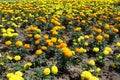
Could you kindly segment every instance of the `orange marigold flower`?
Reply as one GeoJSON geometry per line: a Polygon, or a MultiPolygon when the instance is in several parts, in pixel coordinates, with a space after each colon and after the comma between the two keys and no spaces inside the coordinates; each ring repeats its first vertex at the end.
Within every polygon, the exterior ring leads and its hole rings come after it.
{"type": "Polygon", "coordinates": [[[28,49],[30,48],[30,44],[24,44],[24,46],[27,50],[28,49]]]}
{"type": "Polygon", "coordinates": [[[7,46],[9,46],[13,43],[10,41],[11,40],[5,42],[6,47],[7,46]]]}
{"type": "Polygon", "coordinates": [[[46,46],[42,46],[41,49],[43,50],[47,50],[47,47],[46,46]]]}
{"type": "Polygon", "coordinates": [[[45,39],[48,39],[49,37],[50,36],[46,34],[42,37],[45,39]]]}
{"type": "Polygon", "coordinates": [[[42,50],[38,49],[39,50],[36,50],[35,54],[38,55],[42,54],[42,50]]]}
{"type": "Polygon", "coordinates": [[[72,50],[71,52],[68,48],[64,48],[63,50],[62,48],[63,54],[64,56],[68,58],[72,57],[73,55],[72,50]]]}
{"type": "Polygon", "coordinates": [[[32,34],[30,34],[26,35],[30,38],[32,37],[32,34]]]}
{"type": "Polygon", "coordinates": [[[50,42],[49,41],[48,46],[52,47],[54,45],[52,44],[54,43],[50,42]]]}
{"type": "Polygon", "coordinates": [[[108,38],[107,39],[110,37],[109,34],[104,34],[104,38],[108,38]]]}
{"type": "Polygon", "coordinates": [[[89,36],[89,38],[93,38],[94,36],[92,34],[87,36],[89,36]]]}
{"type": "Polygon", "coordinates": [[[39,45],[40,44],[40,40],[39,39],[35,41],[35,45],[39,45]]]}
{"type": "Polygon", "coordinates": [[[96,38],[96,40],[100,42],[101,40],[102,42],[103,37],[100,35],[99,34],[96,38]]]}
{"type": "Polygon", "coordinates": [[[118,32],[120,31],[116,28],[113,28],[113,31],[117,33],[118,32]]]}
{"type": "Polygon", "coordinates": [[[60,45],[60,49],[61,48],[67,47],[67,44],[65,43],[61,43],[60,45]]]}
{"type": "Polygon", "coordinates": [[[80,53],[81,51],[81,49],[77,48],[75,50],[76,53],[80,53]]]}
{"type": "Polygon", "coordinates": [[[20,47],[24,45],[23,44],[22,41],[17,41],[16,44],[16,46],[20,47]]]}

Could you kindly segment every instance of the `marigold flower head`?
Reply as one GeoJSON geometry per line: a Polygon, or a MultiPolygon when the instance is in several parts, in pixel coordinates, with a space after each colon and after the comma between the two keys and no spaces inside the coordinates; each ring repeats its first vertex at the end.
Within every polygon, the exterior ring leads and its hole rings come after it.
{"type": "Polygon", "coordinates": [[[39,45],[40,44],[40,40],[38,39],[39,40],[35,40],[35,45],[39,45]]]}
{"type": "Polygon", "coordinates": [[[31,65],[32,67],[32,64],[33,63],[29,62],[24,65],[24,69],[28,69],[31,65]]]}
{"type": "Polygon", "coordinates": [[[42,46],[41,49],[43,50],[47,50],[47,47],[46,46],[42,46]]]}
{"type": "Polygon", "coordinates": [[[7,73],[6,77],[9,78],[15,74],[13,73],[7,73]]]}
{"type": "Polygon", "coordinates": [[[88,65],[93,66],[95,66],[95,61],[93,60],[89,60],[88,63],[88,65]]]}
{"type": "Polygon", "coordinates": [[[36,50],[35,54],[38,55],[42,54],[42,50],[38,49],[39,50],[36,50]]]}
{"type": "Polygon", "coordinates": [[[5,42],[6,47],[7,46],[9,46],[13,43],[10,41],[11,40],[5,42]]]}
{"type": "Polygon", "coordinates": [[[28,49],[30,48],[30,44],[24,44],[24,46],[27,50],[28,49]]]}
{"type": "Polygon", "coordinates": [[[51,71],[53,74],[57,74],[58,73],[58,69],[57,66],[52,66],[51,71]]]}
{"type": "Polygon", "coordinates": [[[45,68],[43,71],[44,76],[45,75],[49,75],[50,73],[50,69],[49,68],[45,68]]]}
{"type": "Polygon", "coordinates": [[[61,39],[56,40],[59,42],[57,43],[63,43],[63,40],[61,39]]]}
{"type": "Polygon", "coordinates": [[[50,36],[46,34],[42,37],[45,39],[48,39],[49,37],[50,36]]]}
{"type": "Polygon", "coordinates": [[[89,80],[98,80],[100,79],[94,76],[91,76],[89,80]]]}
{"type": "Polygon", "coordinates": [[[103,37],[100,35],[99,34],[96,38],[97,41],[100,42],[102,41],[103,37]]]}
{"type": "Polygon", "coordinates": [[[41,37],[40,34],[35,34],[34,37],[35,39],[39,39],[41,37]]]}
{"type": "Polygon", "coordinates": [[[85,79],[89,80],[92,75],[89,71],[83,71],[81,74],[81,78],[84,80],[85,79]]]}
{"type": "Polygon", "coordinates": [[[51,42],[55,43],[57,40],[57,38],[53,37],[52,39],[51,37],[51,42]]]}
{"type": "Polygon", "coordinates": [[[7,58],[8,60],[12,60],[13,58],[12,57],[8,55],[7,58]]]}
{"type": "Polygon", "coordinates": [[[93,50],[95,52],[99,52],[99,48],[98,47],[94,47],[93,50]]]}
{"type": "Polygon", "coordinates": [[[15,57],[14,55],[14,60],[17,61],[21,60],[21,56],[17,55],[15,57]]]}
{"type": "Polygon", "coordinates": [[[20,47],[24,45],[23,44],[22,41],[17,41],[16,44],[16,46],[20,47]]]}
{"type": "Polygon", "coordinates": [[[23,75],[24,74],[20,71],[16,71],[15,74],[15,75],[20,76],[22,77],[23,75]]]}
{"type": "Polygon", "coordinates": [[[110,52],[108,50],[104,50],[103,53],[105,56],[109,55],[110,52]]]}
{"type": "Polygon", "coordinates": [[[99,69],[98,67],[96,70],[97,73],[100,73],[101,71],[100,67],[99,69]]]}
{"type": "Polygon", "coordinates": [[[120,42],[117,42],[116,45],[118,47],[120,47],[120,42]]]}

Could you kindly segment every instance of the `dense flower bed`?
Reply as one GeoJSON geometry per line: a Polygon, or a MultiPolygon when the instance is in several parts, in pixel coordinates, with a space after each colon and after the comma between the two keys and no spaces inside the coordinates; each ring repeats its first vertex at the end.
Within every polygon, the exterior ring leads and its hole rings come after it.
{"type": "MultiPolygon", "coordinates": [[[[3,1],[5,2],[0,2],[0,41],[0,73],[0,79],[5,80],[43,80],[47,79],[50,80],[54,80],[59,79],[62,74],[66,73],[70,73],[70,69],[77,66],[79,70],[78,69],[77,75],[78,73],[77,80],[100,80],[102,75],[102,69],[107,61],[112,61],[108,66],[113,70],[120,70],[120,43],[119,39],[120,35],[120,17],[119,4],[120,4],[119,0],[40,0],[24,1],[18,2],[20,1],[9,2],[3,1]],[[113,44],[116,47],[112,47],[113,44]]],[[[75,76],[73,79],[76,80],[75,76]]]]}

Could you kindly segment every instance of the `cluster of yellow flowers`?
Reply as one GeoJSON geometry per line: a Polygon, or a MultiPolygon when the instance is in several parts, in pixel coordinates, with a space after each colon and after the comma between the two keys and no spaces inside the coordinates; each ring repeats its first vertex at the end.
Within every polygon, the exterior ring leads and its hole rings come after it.
{"type": "Polygon", "coordinates": [[[14,29],[10,28],[7,29],[3,28],[1,29],[2,33],[2,36],[5,37],[17,37],[18,36],[18,32],[17,34],[14,29]]]}
{"type": "Polygon", "coordinates": [[[88,71],[83,71],[81,74],[81,80],[98,80],[100,79],[94,76],[88,71]]]}
{"type": "Polygon", "coordinates": [[[50,73],[55,74],[59,73],[58,72],[58,70],[57,65],[56,67],[55,65],[51,67],[51,71],[49,68],[45,68],[43,71],[44,76],[45,75],[49,75],[50,73]]]}
{"type": "Polygon", "coordinates": [[[6,78],[7,76],[8,80],[24,80],[23,76],[22,78],[23,74],[21,71],[16,71],[14,75],[14,73],[7,73],[6,78]]]}

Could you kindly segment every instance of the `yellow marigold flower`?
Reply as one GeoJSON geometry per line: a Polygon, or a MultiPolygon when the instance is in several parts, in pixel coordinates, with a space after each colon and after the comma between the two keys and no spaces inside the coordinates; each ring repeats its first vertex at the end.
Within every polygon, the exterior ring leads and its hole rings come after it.
{"type": "Polygon", "coordinates": [[[42,54],[42,50],[38,49],[39,50],[36,50],[35,54],[38,55],[42,54]]]}
{"type": "Polygon", "coordinates": [[[103,57],[102,56],[98,56],[99,59],[103,59],[103,57]]]}
{"type": "Polygon", "coordinates": [[[6,77],[9,78],[15,74],[13,73],[7,73],[6,77]]]}
{"type": "Polygon", "coordinates": [[[105,51],[106,50],[110,52],[113,50],[109,47],[105,47],[105,51]]]}
{"type": "Polygon", "coordinates": [[[16,46],[20,47],[24,45],[23,44],[22,41],[17,41],[16,44],[16,46]]]}
{"type": "Polygon", "coordinates": [[[92,72],[90,73],[94,72],[94,69],[90,69],[89,72],[92,72]]]}
{"type": "Polygon", "coordinates": [[[31,65],[32,67],[32,64],[33,63],[29,62],[24,65],[24,69],[28,69],[31,65]]]}
{"type": "Polygon", "coordinates": [[[93,50],[95,52],[99,52],[99,48],[98,47],[94,47],[93,50]]]}
{"type": "Polygon", "coordinates": [[[53,37],[52,39],[51,37],[51,40],[54,44],[57,40],[57,38],[53,37]]]}
{"type": "Polygon", "coordinates": [[[13,36],[17,37],[18,35],[18,33],[13,33],[12,32],[13,36]]]}
{"type": "Polygon", "coordinates": [[[24,74],[20,71],[16,71],[15,74],[15,75],[20,76],[22,77],[23,75],[24,74]]]}
{"type": "Polygon", "coordinates": [[[13,37],[13,34],[11,32],[6,35],[9,37],[13,37]]]}
{"type": "Polygon", "coordinates": [[[73,30],[76,32],[81,30],[81,27],[77,27],[73,30]]]}
{"type": "Polygon", "coordinates": [[[0,65],[4,66],[2,65],[6,64],[4,62],[0,62],[0,65]]]}
{"type": "Polygon", "coordinates": [[[93,60],[89,60],[88,63],[88,65],[93,66],[95,66],[95,61],[93,60]]]}
{"type": "Polygon", "coordinates": [[[7,37],[8,36],[7,33],[3,33],[2,35],[3,37],[7,37]]]}
{"type": "Polygon", "coordinates": [[[98,67],[96,70],[97,73],[100,73],[101,71],[100,67],[99,69],[98,67]]]}
{"type": "Polygon", "coordinates": [[[111,66],[112,68],[116,68],[117,67],[115,63],[112,63],[111,66]]]}
{"type": "Polygon", "coordinates": [[[91,76],[89,80],[98,80],[100,79],[94,76],[91,76]]]}
{"type": "Polygon", "coordinates": [[[21,56],[17,55],[15,57],[14,55],[14,60],[17,61],[21,60],[21,56]]]}
{"type": "Polygon", "coordinates": [[[83,37],[85,36],[83,36],[78,37],[82,40],[86,39],[83,37]]]}
{"type": "Polygon", "coordinates": [[[105,24],[104,29],[109,29],[110,28],[109,24],[105,24]]]}
{"type": "Polygon", "coordinates": [[[10,60],[14,59],[10,56],[7,56],[8,61],[9,60],[10,60]]]}
{"type": "Polygon", "coordinates": [[[109,55],[109,51],[108,50],[104,50],[103,53],[105,56],[109,55]]]}
{"type": "Polygon", "coordinates": [[[20,76],[14,75],[10,77],[9,80],[24,80],[24,78],[20,76]]]}
{"type": "Polygon", "coordinates": [[[53,32],[52,30],[52,35],[58,35],[58,33],[55,29],[53,32]]]}
{"type": "Polygon", "coordinates": [[[10,41],[11,40],[5,42],[6,47],[7,46],[9,46],[13,43],[10,41]]]}
{"type": "Polygon", "coordinates": [[[83,71],[81,74],[81,76],[82,80],[86,80],[85,79],[89,80],[92,75],[89,71],[83,71]]]}
{"type": "Polygon", "coordinates": [[[51,71],[53,74],[57,74],[58,73],[58,69],[57,66],[52,66],[51,71]]]}
{"type": "Polygon", "coordinates": [[[4,28],[1,29],[2,33],[6,33],[8,31],[4,28]]]}
{"type": "Polygon", "coordinates": [[[45,68],[43,71],[44,76],[45,75],[49,75],[50,73],[50,69],[49,68],[45,68]]]}
{"type": "Polygon", "coordinates": [[[116,58],[119,59],[120,59],[120,54],[116,55],[116,58]]]}
{"type": "Polygon", "coordinates": [[[118,47],[120,47],[120,42],[117,42],[116,45],[118,47]]]}
{"type": "Polygon", "coordinates": [[[40,34],[35,34],[34,37],[35,39],[39,39],[41,37],[40,34]]]}
{"type": "Polygon", "coordinates": [[[61,39],[56,40],[59,42],[57,43],[63,43],[63,40],[61,39]]]}
{"type": "Polygon", "coordinates": [[[84,46],[88,46],[88,42],[86,42],[85,41],[84,46]]]}
{"type": "Polygon", "coordinates": [[[82,41],[81,40],[80,36],[78,39],[78,42],[82,41]]]}
{"type": "Polygon", "coordinates": [[[87,35],[85,35],[85,39],[89,39],[89,36],[87,35]]]}

